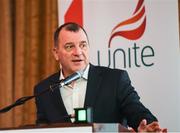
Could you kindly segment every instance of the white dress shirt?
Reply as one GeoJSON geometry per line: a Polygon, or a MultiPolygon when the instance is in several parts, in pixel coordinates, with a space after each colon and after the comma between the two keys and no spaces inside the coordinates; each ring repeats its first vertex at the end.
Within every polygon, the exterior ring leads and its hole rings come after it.
{"type": "MultiPolygon", "coordinates": [[[[75,81],[74,82],[73,86],[70,85],[66,86],[60,88],[60,92],[65,106],[66,110],[69,115],[72,114],[74,114],[74,108],[80,108],[84,107],[85,96],[86,92],[87,83],[89,68],[89,64],[84,71],[84,72],[82,77],[84,78],[81,78],[75,81]]],[[[60,80],[63,79],[64,79],[64,76],[61,70],[60,73],[60,80]]],[[[74,119],[70,119],[73,121],[74,121],[74,119]]]]}

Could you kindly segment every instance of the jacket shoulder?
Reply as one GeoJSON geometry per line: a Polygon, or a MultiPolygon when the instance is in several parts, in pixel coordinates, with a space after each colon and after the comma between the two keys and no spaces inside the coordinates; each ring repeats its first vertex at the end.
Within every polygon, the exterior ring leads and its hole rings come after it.
{"type": "Polygon", "coordinates": [[[35,85],[34,89],[37,90],[43,90],[47,88],[52,84],[58,81],[59,80],[59,76],[60,72],[57,72],[53,74],[42,80],[38,83],[35,85]]]}
{"type": "Polygon", "coordinates": [[[125,80],[130,81],[130,79],[129,75],[127,71],[122,69],[118,69],[110,68],[102,66],[92,66],[91,70],[95,73],[99,73],[102,77],[107,77],[111,78],[116,79],[116,78],[120,80],[125,80]]]}
{"type": "Polygon", "coordinates": [[[127,73],[127,71],[122,69],[116,69],[103,66],[93,66],[95,70],[96,68],[98,71],[110,73],[119,73],[117,74],[122,73],[127,73]]]}

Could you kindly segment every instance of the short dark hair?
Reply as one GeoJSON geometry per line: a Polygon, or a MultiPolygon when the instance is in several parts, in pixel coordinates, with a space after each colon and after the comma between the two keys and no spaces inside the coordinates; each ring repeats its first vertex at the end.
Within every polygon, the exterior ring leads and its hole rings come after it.
{"type": "Polygon", "coordinates": [[[65,28],[65,30],[74,32],[78,32],[81,28],[83,30],[86,35],[88,42],[89,44],[88,36],[84,28],[77,24],[78,23],[71,22],[67,22],[69,23],[64,23],[64,24],[57,28],[54,34],[54,46],[57,47],[58,47],[58,39],[60,31],[65,28]]]}

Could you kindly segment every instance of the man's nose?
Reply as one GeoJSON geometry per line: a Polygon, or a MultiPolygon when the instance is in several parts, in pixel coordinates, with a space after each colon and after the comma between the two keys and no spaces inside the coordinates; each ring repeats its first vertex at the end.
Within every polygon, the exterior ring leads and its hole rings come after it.
{"type": "Polygon", "coordinates": [[[75,47],[73,51],[73,54],[76,55],[81,55],[82,53],[82,49],[79,47],[75,47]]]}

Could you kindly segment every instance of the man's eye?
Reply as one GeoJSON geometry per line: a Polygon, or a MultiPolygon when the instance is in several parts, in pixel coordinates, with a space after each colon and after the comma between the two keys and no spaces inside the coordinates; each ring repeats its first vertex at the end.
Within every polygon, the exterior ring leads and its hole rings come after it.
{"type": "Polygon", "coordinates": [[[86,43],[82,43],[81,45],[80,43],[80,48],[86,48],[87,46],[87,44],[86,43]]]}
{"type": "Polygon", "coordinates": [[[73,47],[73,45],[66,45],[65,48],[67,51],[71,51],[73,47]]]}

